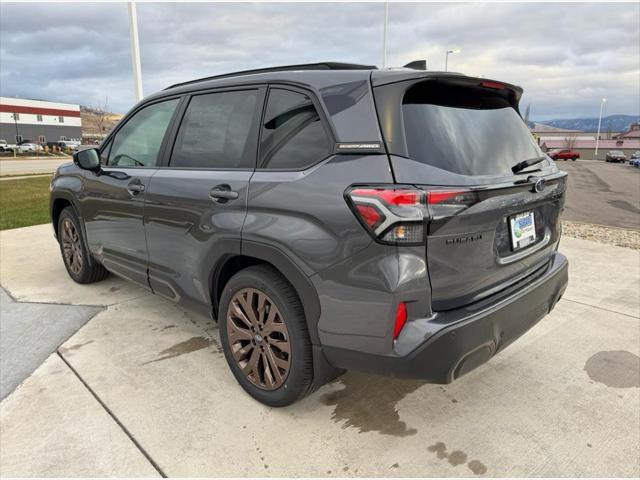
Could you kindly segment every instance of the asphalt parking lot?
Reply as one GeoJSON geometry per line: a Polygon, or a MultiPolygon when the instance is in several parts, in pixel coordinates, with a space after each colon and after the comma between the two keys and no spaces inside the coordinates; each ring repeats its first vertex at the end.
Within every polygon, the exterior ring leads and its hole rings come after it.
{"type": "Polygon", "coordinates": [[[217,326],[208,319],[196,317],[115,277],[91,286],[75,285],[67,276],[48,225],[1,232],[0,283],[22,305],[60,304],[89,306],[99,309],[83,326],[43,362],[30,377],[0,403],[0,463],[3,476],[482,476],[639,476],[640,440],[640,252],[564,237],[560,248],[570,259],[570,286],[554,311],[526,335],[488,363],[451,385],[439,386],[350,372],[292,407],[273,409],[257,403],[242,392],[227,368],[218,343],[217,326]]]}
{"type": "Polygon", "coordinates": [[[578,161],[574,162],[568,161],[557,161],[558,167],[569,173],[569,179],[563,220],[640,230],[640,168],[631,167],[627,164],[616,164],[599,161],[578,161]]]}

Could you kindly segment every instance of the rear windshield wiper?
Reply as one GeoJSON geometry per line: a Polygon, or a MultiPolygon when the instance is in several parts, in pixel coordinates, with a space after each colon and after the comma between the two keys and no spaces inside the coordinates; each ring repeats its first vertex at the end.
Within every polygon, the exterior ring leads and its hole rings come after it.
{"type": "Polygon", "coordinates": [[[523,170],[528,167],[539,163],[545,160],[547,156],[539,156],[541,157],[536,157],[529,159],[523,161],[518,163],[511,168],[512,172],[515,174],[523,170]]]}

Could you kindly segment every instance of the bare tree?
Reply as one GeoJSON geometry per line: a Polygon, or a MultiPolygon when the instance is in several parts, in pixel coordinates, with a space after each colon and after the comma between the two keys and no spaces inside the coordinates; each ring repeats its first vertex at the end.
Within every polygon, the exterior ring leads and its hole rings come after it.
{"type": "Polygon", "coordinates": [[[94,109],[95,121],[96,129],[101,136],[105,133],[105,121],[107,118],[109,112],[108,101],[108,97],[105,97],[104,104],[100,105],[94,109]]]}
{"type": "Polygon", "coordinates": [[[610,118],[607,123],[606,134],[606,138],[607,140],[611,140],[612,138],[612,122],[610,118]]]}
{"type": "Polygon", "coordinates": [[[567,149],[574,149],[576,142],[577,138],[577,134],[570,134],[564,138],[564,148],[567,149]]]}

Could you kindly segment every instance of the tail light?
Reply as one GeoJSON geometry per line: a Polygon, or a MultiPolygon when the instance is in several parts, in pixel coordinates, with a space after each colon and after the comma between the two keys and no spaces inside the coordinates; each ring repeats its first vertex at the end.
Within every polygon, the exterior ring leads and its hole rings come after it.
{"type": "Polygon", "coordinates": [[[430,219],[435,220],[441,219],[455,215],[470,207],[479,201],[479,192],[462,189],[449,190],[447,189],[441,189],[439,190],[432,190],[426,191],[427,204],[429,209],[430,219]]]}
{"type": "Polygon", "coordinates": [[[346,191],[346,198],[356,216],[377,241],[387,244],[415,245],[424,243],[425,239],[426,196],[424,191],[416,188],[384,187],[356,187],[346,191]]]}

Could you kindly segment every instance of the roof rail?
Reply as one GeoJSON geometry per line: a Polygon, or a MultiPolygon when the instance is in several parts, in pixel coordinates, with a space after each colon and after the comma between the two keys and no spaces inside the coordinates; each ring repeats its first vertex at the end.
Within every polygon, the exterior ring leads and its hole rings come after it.
{"type": "Polygon", "coordinates": [[[236,72],[206,77],[185,82],[174,84],[164,89],[167,90],[178,87],[210,80],[214,80],[252,74],[269,73],[273,72],[303,70],[375,70],[378,68],[373,65],[368,65],[334,62],[321,62],[317,63],[303,64],[284,66],[270,67],[236,72]]]}

